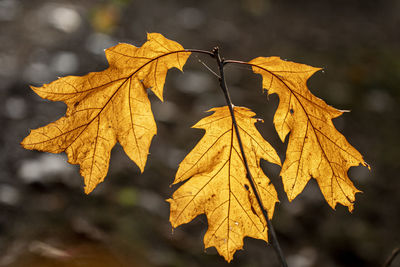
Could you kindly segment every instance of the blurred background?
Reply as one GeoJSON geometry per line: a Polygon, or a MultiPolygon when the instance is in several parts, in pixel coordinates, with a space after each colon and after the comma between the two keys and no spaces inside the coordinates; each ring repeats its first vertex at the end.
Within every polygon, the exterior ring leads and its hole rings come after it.
{"type": "MultiPolygon", "coordinates": [[[[152,106],[158,126],[158,134],[153,140],[147,166],[143,175],[118,146],[113,149],[108,177],[88,196],[83,193],[83,183],[78,167],[69,165],[64,154],[51,154],[25,150],[18,145],[31,129],[40,127],[63,116],[66,105],[42,100],[30,90],[29,85],[41,85],[66,75],[83,75],[91,71],[101,71],[107,67],[103,49],[124,41],[139,46],[146,42],[146,32],[158,32],[188,48],[211,50],[215,46],[219,46],[225,58],[247,61],[258,56],[278,56],[288,60],[324,68],[309,80],[311,92],[337,108],[352,111],[334,120],[335,125],[363,155],[372,168],[355,167],[350,170],[350,177],[363,193],[356,195],[355,211],[351,214],[342,205],[332,210],[323,199],[316,182],[311,180],[303,193],[289,204],[284,192],[277,167],[263,161],[263,168],[277,189],[281,198],[272,221],[290,267],[335,266],[381,266],[395,247],[400,247],[400,178],[399,138],[400,130],[400,2],[396,0],[378,1],[369,0],[307,1],[247,0],[234,1],[90,0],[0,0],[0,266],[229,266],[213,247],[205,251],[202,239],[207,227],[206,217],[200,216],[192,222],[173,231],[169,222],[169,205],[166,201],[177,187],[170,187],[179,163],[203,135],[203,131],[190,128],[212,107],[225,105],[216,79],[198,60],[214,68],[214,62],[203,56],[191,56],[183,74],[175,69],[170,71],[166,83],[164,104],[151,95],[152,106]]],[[[265,123],[256,125],[261,133],[277,150],[284,160],[286,146],[279,139],[272,125],[272,117],[279,100],[274,94],[267,99],[261,92],[261,78],[246,67],[230,65],[225,69],[234,104],[252,108],[265,123]]],[[[246,238],[244,250],[237,252],[230,266],[280,266],[272,248],[263,241],[246,238]]],[[[398,257],[391,266],[400,266],[398,257]]]]}

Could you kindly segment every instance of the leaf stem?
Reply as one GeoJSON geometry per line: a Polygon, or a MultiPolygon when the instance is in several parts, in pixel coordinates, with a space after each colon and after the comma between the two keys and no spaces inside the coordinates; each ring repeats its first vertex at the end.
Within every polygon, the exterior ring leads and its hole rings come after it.
{"type": "Polygon", "coordinates": [[[215,56],[213,52],[204,50],[194,49],[186,49],[182,52],[186,52],[197,53],[206,54],[212,57],[214,57],[215,56]]]}
{"type": "Polygon", "coordinates": [[[244,150],[234,112],[233,108],[234,106],[231,100],[229,92],[227,87],[225,78],[224,73],[224,65],[227,63],[236,63],[243,64],[244,62],[230,60],[226,62],[223,58],[221,59],[219,52],[219,48],[215,47],[212,52],[213,56],[216,60],[219,68],[220,76],[219,80],[220,86],[223,92],[229,109],[236,134],[241,153],[245,167],[246,171],[246,176],[248,180],[255,195],[257,202],[261,209],[265,220],[266,220],[269,234],[270,235],[271,243],[273,247],[282,266],[282,267],[286,267],[288,266],[286,261],[282,250],[279,244],[275,231],[271,222],[268,216],[268,212],[264,207],[259,193],[255,185],[254,179],[251,174],[244,150]]]}

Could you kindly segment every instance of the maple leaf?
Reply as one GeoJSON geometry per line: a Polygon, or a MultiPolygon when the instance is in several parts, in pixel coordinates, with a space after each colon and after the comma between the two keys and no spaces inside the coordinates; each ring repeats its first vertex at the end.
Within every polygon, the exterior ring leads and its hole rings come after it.
{"type": "Polygon", "coordinates": [[[164,37],[157,33],[149,33],[147,41],[139,48],[132,45],[121,43],[104,51],[110,66],[105,70],[100,72],[93,72],[81,77],[75,76],[64,77],[41,87],[31,87],[40,97],[54,101],[64,101],[67,105],[66,115],[58,120],[43,127],[31,131],[21,144],[27,149],[32,149],[54,153],[67,152],[69,164],[80,164],[80,172],[84,179],[86,194],[90,193],[97,185],[104,180],[108,170],[111,150],[118,140],[126,153],[138,166],[143,173],[151,141],[157,130],[146,89],[150,88],[163,101],[163,89],[168,69],[175,67],[181,70],[190,54],[179,44],[164,37]]]}
{"type": "Polygon", "coordinates": [[[355,148],[350,145],[342,134],[338,132],[332,123],[332,119],[341,115],[344,111],[336,109],[328,105],[322,100],[313,95],[308,89],[306,83],[309,77],[321,69],[297,63],[284,61],[277,57],[259,57],[248,62],[254,72],[262,75],[264,88],[268,90],[268,94],[278,93],[280,101],[274,117],[274,125],[283,143],[286,136],[290,133],[286,157],[280,174],[289,200],[293,200],[304,188],[311,177],[315,178],[328,204],[334,209],[338,202],[346,206],[352,211],[356,193],[360,192],[353,184],[347,174],[349,168],[361,164],[369,167],[364,161],[362,156],[355,148]]]}
{"type": "MultiPolygon", "coordinates": [[[[171,203],[170,222],[174,228],[178,226],[189,222],[199,215],[205,213],[208,220],[208,229],[204,239],[205,248],[214,246],[227,261],[231,261],[236,250],[241,249],[243,245],[243,238],[247,236],[268,241],[267,224],[246,176],[246,172],[228,106],[211,109],[214,113],[198,122],[193,128],[206,129],[205,135],[180,164],[175,179],[174,184],[188,180],[174,192],[172,199],[166,200],[171,203]]],[[[280,160],[276,152],[270,144],[264,140],[254,125],[257,120],[252,117],[256,114],[244,107],[234,107],[234,112],[243,144],[251,174],[264,207],[267,211],[270,218],[272,218],[275,204],[278,200],[276,191],[260,167],[260,158],[276,164],[280,165],[280,160]]]]}

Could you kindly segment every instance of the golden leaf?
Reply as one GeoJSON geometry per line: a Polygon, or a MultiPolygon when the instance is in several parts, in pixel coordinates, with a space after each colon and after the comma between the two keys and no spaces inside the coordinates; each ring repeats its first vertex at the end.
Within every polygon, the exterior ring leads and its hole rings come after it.
{"type": "MultiPolygon", "coordinates": [[[[268,241],[267,225],[252,189],[246,177],[246,172],[228,106],[210,109],[215,112],[192,127],[206,130],[205,135],[181,163],[177,172],[174,184],[188,180],[173,195],[172,199],[168,199],[171,205],[170,220],[173,228],[189,222],[199,215],[205,213],[208,220],[208,230],[204,238],[204,243],[206,248],[214,246],[227,261],[231,261],[236,250],[241,249],[243,245],[243,238],[247,236],[268,241]]],[[[272,218],[275,204],[278,200],[276,191],[260,167],[260,159],[264,159],[276,164],[280,165],[280,160],[276,152],[270,144],[263,139],[254,124],[257,120],[252,117],[256,114],[244,107],[234,107],[234,113],[236,118],[251,174],[253,178],[259,195],[270,218],[272,218]]]]}
{"type": "Polygon", "coordinates": [[[23,148],[58,153],[65,151],[71,164],[80,164],[80,174],[84,177],[85,193],[89,193],[104,179],[107,174],[111,150],[117,141],[121,144],[125,152],[138,166],[143,173],[151,141],[157,130],[146,89],[150,88],[162,101],[164,84],[168,69],[175,67],[181,70],[190,54],[179,44],[164,37],[157,33],[150,33],[148,37],[148,41],[140,48],[127,44],[121,43],[104,51],[110,66],[106,70],[99,72],[93,72],[81,77],[75,76],[64,77],[41,87],[31,87],[42,98],[54,101],[64,101],[67,105],[66,115],[58,120],[43,127],[32,131],[22,142],[23,148]]]}
{"type": "Polygon", "coordinates": [[[263,75],[263,88],[267,89],[269,94],[277,93],[280,99],[278,108],[274,117],[274,125],[282,141],[290,133],[285,162],[282,167],[281,174],[285,190],[290,201],[294,199],[304,188],[311,177],[315,178],[328,204],[334,209],[338,202],[346,206],[352,211],[356,193],[360,192],[353,184],[346,174],[351,166],[363,165],[368,166],[364,161],[362,156],[355,148],[350,145],[342,134],[338,132],[332,123],[332,119],[341,115],[344,111],[338,110],[328,105],[322,100],[313,95],[308,89],[306,83],[309,77],[320,69],[305,65],[281,60],[279,57],[259,57],[248,62],[254,72],[263,75]]]}

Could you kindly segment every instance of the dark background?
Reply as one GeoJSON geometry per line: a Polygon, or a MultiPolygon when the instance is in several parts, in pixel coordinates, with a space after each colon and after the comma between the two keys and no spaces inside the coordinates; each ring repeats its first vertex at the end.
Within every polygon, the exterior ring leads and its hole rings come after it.
{"type": "MultiPolygon", "coordinates": [[[[275,1],[252,0],[230,1],[96,0],[78,1],[0,0],[0,266],[228,266],[213,247],[204,251],[202,239],[207,227],[206,217],[200,216],[194,221],[173,231],[169,223],[169,205],[165,201],[177,187],[170,188],[178,164],[202,136],[202,130],[190,129],[211,107],[225,105],[216,79],[192,56],[185,68],[185,74],[172,69],[167,77],[164,103],[151,96],[159,134],[154,138],[145,172],[141,176],[139,170],[118,145],[113,151],[109,173],[105,181],[89,196],[85,195],[78,167],[67,164],[65,156],[25,150],[18,143],[32,130],[57,119],[65,113],[65,105],[42,100],[30,90],[29,85],[40,85],[65,75],[83,75],[91,71],[100,71],[107,67],[103,49],[123,41],[139,46],[146,40],[146,32],[158,32],[188,48],[211,50],[217,44],[225,58],[247,61],[258,56],[278,56],[292,61],[325,68],[310,79],[309,86],[312,92],[337,108],[353,110],[334,121],[335,125],[363,155],[372,168],[357,167],[350,169],[350,177],[363,193],[356,196],[355,210],[351,215],[343,205],[332,210],[323,199],[316,182],[312,180],[301,195],[289,204],[283,191],[278,168],[264,162],[263,167],[277,188],[280,200],[272,220],[290,267],[333,266],[381,266],[394,248],[400,245],[399,143],[400,103],[400,2],[395,0],[379,1],[275,1]]],[[[272,117],[279,100],[274,94],[267,99],[261,93],[261,77],[242,66],[227,66],[227,77],[234,104],[250,107],[266,123],[257,125],[263,136],[277,149],[283,160],[286,145],[281,143],[272,125],[272,117]]],[[[271,246],[262,241],[246,238],[244,250],[237,252],[230,266],[280,266],[271,246]]],[[[200,55],[200,59],[214,69],[214,62],[200,55]]],[[[400,266],[400,258],[396,258],[392,266],[400,266]]]]}

